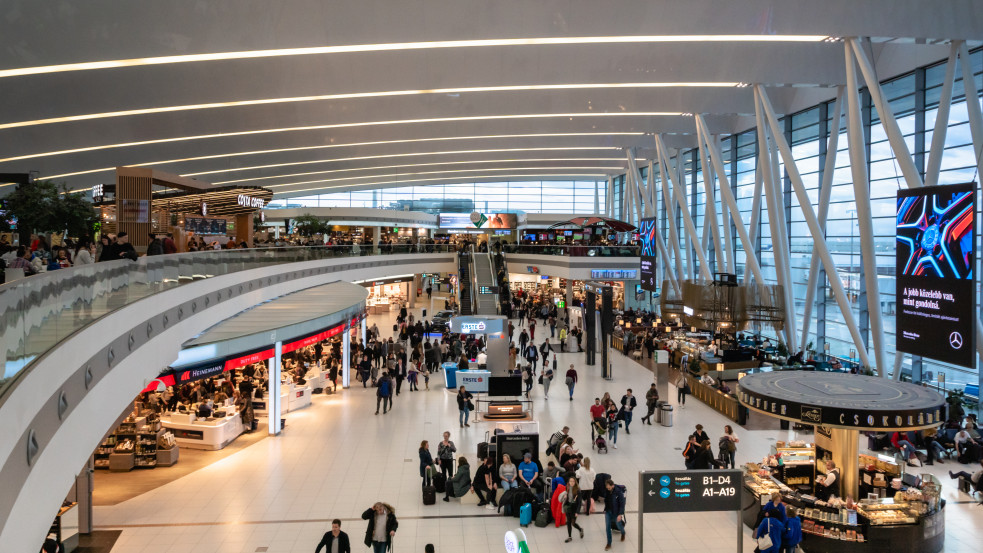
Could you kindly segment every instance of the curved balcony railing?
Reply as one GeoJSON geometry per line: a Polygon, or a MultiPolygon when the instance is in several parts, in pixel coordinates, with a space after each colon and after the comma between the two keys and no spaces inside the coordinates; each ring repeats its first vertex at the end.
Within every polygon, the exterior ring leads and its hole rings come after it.
{"type": "Polygon", "coordinates": [[[638,257],[640,253],[640,246],[600,246],[578,245],[518,245],[510,244],[503,247],[502,252],[512,254],[527,254],[550,255],[577,257],[638,257]]]}
{"type": "Polygon", "coordinates": [[[0,404],[4,401],[17,379],[27,372],[31,363],[76,331],[121,307],[156,293],[197,280],[277,264],[311,261],[322,259],[383,254],[439,253],[456,251],[453,245],[399,245],[336,246],[290,247],[205,251],[180,254],[141,257],[137,261],[119,260],[57,270],[20,279],[0,286],[0,349],[4,363],[0,375],[0,404]]]}

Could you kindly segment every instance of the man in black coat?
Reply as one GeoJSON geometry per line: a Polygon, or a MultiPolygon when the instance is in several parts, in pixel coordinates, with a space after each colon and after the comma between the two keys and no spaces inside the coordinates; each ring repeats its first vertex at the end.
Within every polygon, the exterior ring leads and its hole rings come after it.
{"type": "Polygon", "coordinates": [[[332,531],[325,533],[321,541],[318,545],[315,553],[320,553],[323,546],[325,549],[325,553],[334,553],[333,548],[334,541],[337,540],[337,553],[351,553],[350,542],[348,535],[340,530],[341,524],[341,519],[334,519],[332,522],[332,531]]]}

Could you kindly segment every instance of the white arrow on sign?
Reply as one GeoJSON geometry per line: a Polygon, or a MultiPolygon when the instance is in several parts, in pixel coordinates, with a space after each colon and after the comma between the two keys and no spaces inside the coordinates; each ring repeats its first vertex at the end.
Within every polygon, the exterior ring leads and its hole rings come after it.
{"type": "Polygon", "coordinates": [[[656,481],[654,478],[650,478],[649,483],[651,484],[649,485],[654,485],[656,481]]]}
{"type": "Polygon", "coordinates": [[[651,490],[648,493],[649,496],[651,496],[655,495],[655,492],[651,490]]]}

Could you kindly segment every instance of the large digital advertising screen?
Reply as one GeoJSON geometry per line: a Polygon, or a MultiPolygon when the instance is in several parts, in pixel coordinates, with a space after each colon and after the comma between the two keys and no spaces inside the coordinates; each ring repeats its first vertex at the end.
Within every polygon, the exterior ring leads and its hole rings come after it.
{"type": "Polygon", "coordinates": [[[896,240],[896,287],[897,315],[896,350],[970,368],[974,366],[975,346],[975,183],[900,190],[897,197],[896,240]]]}
{"type": "Polygon", "coordinates": [[[656,292],[658,287],[656,280],[656,232],[657,218],[644,218],[640,220],[638,232],[641,240],[640,271],[641,285],[643,289],[652,292],[656,292]]]}

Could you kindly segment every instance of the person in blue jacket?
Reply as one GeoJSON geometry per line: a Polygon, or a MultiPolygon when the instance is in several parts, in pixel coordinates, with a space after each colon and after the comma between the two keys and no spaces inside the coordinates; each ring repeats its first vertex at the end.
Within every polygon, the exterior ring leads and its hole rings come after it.
{"type": "Polygon", "coordinates": [[[778,519],[783,526],[787,522],[786,505],[782,502],[782,498],[780,492],[776,492],[771,495],[771,500],[764,506],[762,510],[767,513],[773,510],[777,510],[777,515],[772,515],[772,517],[778,519]]]}
{"type": "Polygon", "coordinates": [[[785,533],[783,537],[783,547],[784,553],[796,553],[799,544],[802,540],[802,531],[801,520],[797,515],[796,507],[789,506],[787,510],[787,519],[785,529],[785,533]]]}
{"type": "Polygon", "coordinates": [[[785,525],[778,520],[778,509],[773,509],[765,512],[765,516],[759,527],[755,530],[753,538],[757,539],[767,533],[771,539],[772,546],[766,549],[761,549],[760,553],[782,553],[782,536],[785,531],[785,525]]]}

